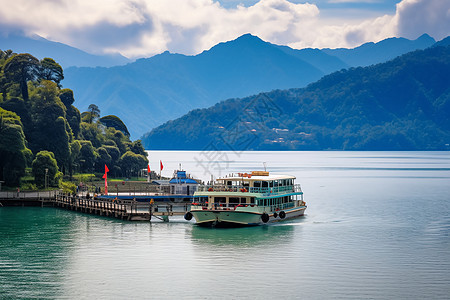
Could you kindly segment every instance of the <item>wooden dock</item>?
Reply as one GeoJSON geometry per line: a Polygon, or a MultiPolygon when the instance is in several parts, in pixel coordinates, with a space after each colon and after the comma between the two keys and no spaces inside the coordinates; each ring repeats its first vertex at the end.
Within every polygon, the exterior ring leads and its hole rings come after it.
{"type": "Polygon", "coordinates": [[[53,193],[47,197],[40,195],[31,197],[30,195],[26,196],[15,195],[8,198],[0,197],[0,206],[51,206],[84,213],[116,218],[123,220],[134,221],[151,221],[152,217],[167,222],[170,216],[183,216],[189,209],[189,203],[172,202],[142,202],[134,200],[116,200],[94,199],[75,195],[71,195],[59,193],[53,193]]]}
{"type": "Polygon", "coordinates": [[[190,206],[186,203],[159,203],[141,202],[130,200],[112,200],[112,201],[96,199],[88,199],[76,196],[60,195],[55,198],[55,206],[76,211],[103,216],[119,218],[119,219],[133,221],[150,221],[154,217],[164,221],[168,221],[170,216],[183,216],[188,210],[190,206]]]}

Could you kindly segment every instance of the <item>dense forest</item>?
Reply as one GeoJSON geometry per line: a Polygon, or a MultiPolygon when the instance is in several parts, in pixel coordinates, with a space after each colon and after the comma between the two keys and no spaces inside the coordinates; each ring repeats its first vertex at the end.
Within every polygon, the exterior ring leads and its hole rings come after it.
{"type": "Polygon", "coordinates": [[[154,149],[219,150],[322,150],[330,149],[343,150],[448,150],[450,141],[450,47],[439,46],[412,52],[385,63],[365,67],[352,68],[333,73],[302,89],[278,90],[241,99],[229,99],[207,109],[194,110],[180,118],[166,123],[154,129],[142,139],[145,146],[154,149]]]}
{"type": "Polygon", "coordinates": [[[106,163],[112,176],[130,176],[148,165],[147,155],[140,140],[131,142],[126,125],[117,117],[112,115],[101,117],[99,108],[94,104],[90,105],[88,111],[81,113],[73,104],[75,100],[73,91],[62,87],[61,81],[65,78],[62,67],[51,58],[38,59],[29,54],[16,54],[10,50],[0,51],[0,180],[8,186],[20,186],[21,179],[27,172],[34,177],[34,187],[42,187],[47,173],[49,186],[60,186],[63,177],[71,178],[74,173],[104,173],[106,163]]]}

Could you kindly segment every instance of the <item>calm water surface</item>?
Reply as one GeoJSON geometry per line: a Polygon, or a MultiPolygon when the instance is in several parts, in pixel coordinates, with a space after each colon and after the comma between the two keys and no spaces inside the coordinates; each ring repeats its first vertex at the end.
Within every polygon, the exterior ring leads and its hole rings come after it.
{"type": "Polygon", "coordinates": [[[169,176],[179,163],[192,174],[207,181],[212,173],[216,176],[234,172],[261,169],[265,161],[269,171],[295,175],[302,186],[308,206],[307,214],[302,218],[273,225],[236,229],[216,229],[200,228],[179,218],[172,219],[170,223],[154,222],[131,223],[51,208],[0,208],[0,298],[117,299],[129,298],[182,299],[271,299],[275,297],[291,299],[448,299],[450,290],[450,152],[232,152],[208,154],[201,152],[165,152],[151,151],[150,155],[151,167],[164,163],[163,175],[169,176]]]}

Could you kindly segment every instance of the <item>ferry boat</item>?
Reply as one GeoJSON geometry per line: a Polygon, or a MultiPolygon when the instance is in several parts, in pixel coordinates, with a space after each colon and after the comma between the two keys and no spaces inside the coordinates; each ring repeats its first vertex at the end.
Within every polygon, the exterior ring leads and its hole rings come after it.
{"type": "Polygon", "coordinates": [[[185,214],[185,219],[188,220],[195,218],[196,224],[203,226],[230,227],[259,225],[298,217],[303,215],[307,206],[303,200],[303,194],[300,184],[294,184],[295,176],[270,174],[265,171],[254,171],[250,173],[240,173],[218,178],[216,183],[209,185],[200,185],[194,195],[194,199],[189,212],[185,214]]]}

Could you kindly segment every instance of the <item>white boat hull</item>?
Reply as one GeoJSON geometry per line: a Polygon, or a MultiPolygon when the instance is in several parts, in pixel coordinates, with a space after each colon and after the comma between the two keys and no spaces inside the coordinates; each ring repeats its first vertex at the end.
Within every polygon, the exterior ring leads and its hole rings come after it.
{"type": "Polygon", "coordinates": [[[266,213],[257,209],[252,211],[246,210],[238,210],[208,209],[196,210],[194,209],[190,212],[195,219],[197,224],[203,226],[229,227],[246,226],[253,226],[276,222],[303,216],[306,206],[302,206],[284,210],[284,215],[281,211],[266,213]],[[268,221],[264,222],[263,214],[268,214],[268,221]]]}

